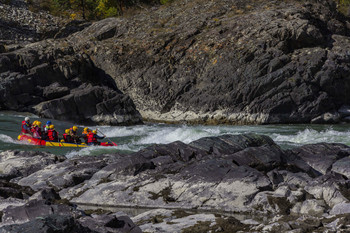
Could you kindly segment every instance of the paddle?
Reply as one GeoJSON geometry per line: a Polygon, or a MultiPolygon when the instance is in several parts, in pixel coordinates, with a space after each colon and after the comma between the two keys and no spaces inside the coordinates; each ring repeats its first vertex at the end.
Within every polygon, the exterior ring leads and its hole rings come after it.
{"type": "Polygon", "coordinates": [[[108,141],[114,145],[115,143],[110,140],[105,134],[98,129],[96,130],[101,133],[108,141]]]}

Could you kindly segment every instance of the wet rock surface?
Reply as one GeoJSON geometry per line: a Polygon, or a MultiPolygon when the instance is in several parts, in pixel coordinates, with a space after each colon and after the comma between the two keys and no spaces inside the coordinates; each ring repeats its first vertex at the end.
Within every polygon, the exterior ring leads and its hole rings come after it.
{"type": "Polygon", "coordinates": [[[85,228],[87,232],[200,232],[216,231],[235,232],[277,231],[308,232],[340,231],[349,225],[350,201],[350,183],[347,177],[346,163],[350,155],[350,148],[346,145],[325,143],[306,145],[288,150],[281,149],[268,136],[250,134],[203,138],[188,144],[177,142],[164,145],[154,145],[132,154],[110,154],[57,160],[35,170],[27,169],[20,159],[32,156],[30,152],[2,152],[5,155],[14,153],[19,165],[15,166],[10,159],[4,160],[2,166],[6,166],[6,162],[27,172],[13,174],[11,170],[3,170],[4,179],[0,188],[2,221],[0,227],[3,232],[11,228],[16,232],[19,227],[39,226],[38,232],[43,232],[44,227],[58,224],[58,228],[69,229],[74,226],[76,233],[85,228]],[[117,212],[90,210],[86,206],[142,208],[154,209],[141,214],[129,217],[125,213],[117,212]],[[83,211],[80,205],[85,206],[83,211]]]}

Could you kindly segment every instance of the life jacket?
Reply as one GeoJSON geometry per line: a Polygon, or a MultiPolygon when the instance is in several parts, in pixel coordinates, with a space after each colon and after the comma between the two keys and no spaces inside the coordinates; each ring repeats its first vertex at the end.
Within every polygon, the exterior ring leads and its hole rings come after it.
{"type": "Polygon", "coordinates": [[[33,129],[32,127],[33,136],[36,138],[41,138],[42,136],[41,128],[37,126],[36,125],[33,129]]]}
{"type": "Polygon", "coordinates": [[[26,130],[24,127],[24,125],[28,126],[30,128],[31,127],[30,123],[25,122],[27,121],[22,121],[21,132],[25,134],[29,134],[32,132],[30,130],[26,130]]]}
{"type": "Polygon", "coordinates": [[[82,136],[86,141],[88,137],[88,136],[91,132],[91,130],[87,130],[89,131],[84,131],[82,132],[82,136]]]}
{"type": "Polygon", "coordinates": [[[64,141],[70,143],[72,142],[72,138],[69,134],[65,133],[64,132],[63,137],[64,141]]]}
{"type": "Polygon", "coordinates": [[[70,130],[71,135],[77,136],[75,135],[77,135],[77,131],[74,131],[73,128],[68,129],[70,130]]]}
{"type": "Polygon", "coordinates": [[[67,136],[69,135],[65,133],[64,132],[63,137],[64,141],[67,142],[68,142],[67,136]]]}
{"type": "Polygon", "coordinates": [[[50,129],[49,131],[48,129],[48,133],[47,136],[49,141],[57,141],[58,137],[57,133],[54,129],[50,129]]]}
{"type": "Polygon", "coordinates": [[[36,128],[36,133],[37,131],[40,137],[42,136],[42,131],[40,127],[38,125],[36,128]]]}
{"type": "Polygon", "coordinates": [[[88,137],[88,141],[86,142],[91,143],[97,143],[98,142],[97,139],[98,138],[96,138],[94,133],[90,133],[86,136],[88,137]]]}

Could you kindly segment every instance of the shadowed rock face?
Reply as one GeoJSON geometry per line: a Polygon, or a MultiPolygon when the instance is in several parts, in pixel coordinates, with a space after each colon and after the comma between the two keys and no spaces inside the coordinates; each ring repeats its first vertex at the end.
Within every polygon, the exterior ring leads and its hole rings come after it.
{"type": "MultiPolygon", "coordinates": [[[[132,218],[143,230],[162,229],[166,231],[182,232],[186,229],[190,232],[200,225],[202,231],[221,229],[239,229],[245,231],[268,231],[272,229],[295,230],[309,229],[322,231],[332,229],[348,223],[348,219],[343,217],[349,214],[350,196],[349,170],[346,165],[350,155],[350,149],[346,145],[325,143],[306,145],[290,150],[283,150],[267,136],[250,134],[202,138],[189,144],[178,142],[162,145],[154,145],[132,154],[112,154],[74,158],[49,162],[42,168],[29,163],[22,163],[27,158],[32,158],[36,161],[50,156],[42,153],[16,152],[17,159],[11,158],[11,151],[1,152],[5,157],[1,164],[2,168],[8,164],[22,172],[12,173],[13,169],[3,170],[3,176],[11,180],[1,182],[0,192],[2,219],[0,229],[16,229],[15,223],[34,224],[36,216],[44,216],[40,221],[50,221],[51,215],[64,216],[78,222],[77,227],[87,228],[92,231],[103,232],[113,229],[125,232],[132,230],[136,232],[140,231],[128,217],[119,213],[90,215],[84,216],[85,212],[77,210],[75,204],[123,207],[144,207],[158,209],[132,218]],[[204,211],[249,213],[250,216],[267,216],[263,223],[253,220],[241,221],[216,214],[205,214],[204,211]],[[181,209],[181,212],[160,210],[172,208],[181,209]],[[166,224],[181,224],[171,227],[166,224]],[[269,215],[278,216],[270,220],[269,215]]],[[[55,224],[61,226],[58,220],[55,224]]]]}
{"type": "Polygon", "coordinates": [[[349,19],[336,12],[336,4],[331,1],[259,1],[243,1],[233,0],[204,2],[200,0],[180,1],[165,7],[156,7],[129,17],[104,19],[90,25],[74,22],[63,28],[56,38],[28,45],[20,50],[3,48],[4,52],[0,57],[0,94],[7,97],[0,101],[0,108],[22,111],[33,111],[42,116],[109,124],[132,124],[140,122],[141,117],[155,121],[205,123],[211,124],[222,123],[332,123],[348,119],[350,82],[349,53],[349,19]],[[100,90],[89,88],[85,90],[81,85],[91,85],[100,90]],[[85,108],[81,109],[81,98],[89,100],[84,102],[85,108]]]}
{"type": "Polygon", "coordinates": [[[0,105],[0,110],[8,109],[18,111],[25,111],[34,112],[42,117],[86,123],[117,125],[127,125],[141,123],[141,117],[135,106],[130,98],[119,90],[112,79],[102,71],[94,66],[88,56],[75,53],[72,47],[63,42],[59,42],[56,47],[54,42],[51,43],[46,41],[39,44],[32,44],[24,48],[11,53],[0,54],[0,95],[3,96],[0,105]]]}
{"type": "Polygon", "coordinates": [[[183,5],[177,4],[148,13],[143,13],[132,18],[108,19],[94,23],[88,28],[72,36],[71,39],[79,41],[96,65],[113,77],[120,89],[131,97],[143,117],[147,119],[171,122],[187,121],[197,123],[266,123],[337,122],[341,119],[337,111],[343,105],[349,103],[350,78],[349,59],[349,20],[337,13],[333,2],[329,1],[286,1],[273,3],[266,1],[259,2],[249,1],[213,1],[209,2],[187,1],[183,5]]]}

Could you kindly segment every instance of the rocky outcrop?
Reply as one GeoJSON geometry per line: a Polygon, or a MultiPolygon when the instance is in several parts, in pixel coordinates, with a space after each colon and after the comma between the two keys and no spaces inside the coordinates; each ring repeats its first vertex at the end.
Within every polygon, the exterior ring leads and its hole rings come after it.
{"type": "Polygon", "coordinates": [[[337,111],[349,103],[348,93],[350,85],[349,50],[349,20],[337,12],[335,3],[331,1],[294,1],[290,2],[250,1],[213,1],[199,4],[195,1],[185,1],[148,13],[144,12],[134,17],[102,20],[69,38],[81,42],[77,45],[86,49],[93,62],[111,76],[116,82],[121,91],[129,94],[143,117],[150,120],[170,122],[217,123],[335,123],[345,119],[337,111]]]}
{"type": "Polygon", "coordinates": [[[48,14],[45,12],[39,12],[35,13],[29,10],[27,4],[25,0],[11,0],[9,1],[2,1],[0,4],[0,44],[5,44],[7,49],[10,50],[15,49],[14,44],[21,46],[38,41],[44,39],[48,38],[52,38],[58,31],[62,26],[63,23],[61,19],[48,14]]]}
{"type": "Polygon", "coordinates": [[[48,118],[73,121],[78,123],[97,124],[124,125],[136,124],[142,122],[139,112],[136,110],[132,100],[118,89],[111,78],[102,71],[94,66],[89,57],[83,54],[76,54],[73,48],[64,42],[60,42],[53,47],[51,46],[56,43],[52,41],[52,43],[48,42],[28,45],[24,48],[11,53],[0,54],[0,95],[3,96],[0,106],[0,110],[8,109],[18,111],[25,111],[34,112],[40,116],[48,118]]]}
{"type": "MultiPolygon", "coordinates": [[[[33,165],[28,162],[28,170],[22,160],[30,156],[38,160],[38,154],[16,153],[18,164],[8,158],[1,163],[6,168],[6,162],[24,172],[13,174],[11,169],[2,171],[7,178],[0,187],[2,224],[6,229],[16,223],[31,224],[38,215],[43,216],[43,221],[51,221],[51,216],[59,215],[77,222],[76,226],[88,228],[94,232],[104,232],[113,227],[123,231],[133,230],[140,231],[135,225],[148,232],[192,232],[196,229],[201,232],[214,231],[220,229],[230,232],[239,231],[281,231],[294,230],[299,232],[332,230],[348,224],[348,219],[350,202],[348,172],[346,167],[350,154],[350,149],[347,145],[325,143],[306,145],[289,150],[283,150],[267,136],[249,134],[202,138],[189,144],[175,142],[165,145],[154,145],[132,154],[112,154],[57,160],[44,166],[32,169],[33,165]],[[156,209],[130,218],[120,213],[107,213],[103,211],[95,210],[95,214],[88,214],[89,207],[98,206],[156,209]],[[226,215],[233,212],[246,216],[240,220],[226,215]],[[77,209],[75,205],[83,205],[85,210],[77,209]],[[263,220],[257,216],[263,215],[267,217],[263,220]]],[[[7,150],[4,155],[14,153],[7,150]]]]}
{"type": "Polygon", "coordinates": [[[11,1],[10,5],[0,3],[0,16],[0,46],[2,37],[7,39],[0,52],[0,94],[3,98],[0,102],[0,110],[28,111],[47,118],[73,121],[77,123],[94,124],[125,125],[142,123],[141,117],[132,100],[117,88],[114,81],[103,71],[96,67],[88,56],[74,50],[71,41],[65,40],[42,40],[49,38],[64,38],[87,27],[90,23],[78,21],[73,21],[66,24],[61,20],[51,16],[44,12],[34,13],[28,10],[24,1],[11,1]],[[17,27],[27,28],[26,30],[17,27]],[[37,43],[34,41],[42,41],[37,43]]]}
{"type": "Polygon", "coordinates": [[[45,40],[35,44],[31,44],[20,50],[1,55],[0,60],[1,84],[7,97],[0,103],[1,109],[29,110],[43,116],[66,120],[65,115],[83,121],[108,124],[132,124],[140,121],[139,111],[144,119],[153,121],[215,124],[220,123],[232,124],[299,123],[335,123],[348,120],[347,107],[350,101],[347,94],[350,90],[349,45],[349,19],[339,13],[333,1],[258,1],[218,1],[204,2],[180,0],[165,7],[155,7],[150,11],[143,11],[134,16],[105,19],[88,25],[81,22],[73,22],[60,29],[56,34],[56,40],[45,40]],[[89,96],[73,90],[85,83],[94,85],[105,90],[103,94],[89,89],[89,96]],[[17,86],[31,86],[31,82],[38,84],[38,88],[22,88],[16,95],[6,93],[13,89],[18,90],[17,86]],[[80,110],[82,96],[93,101],[84,104],[88,109],[80,110]],[[56,77],[45,81],[39,77],[43,75],[56,77]],[[49,92],[55,82],[59,83],[55,92],[49,92]],[[10,98],[12,104],[6,104],[10,98]]]}

